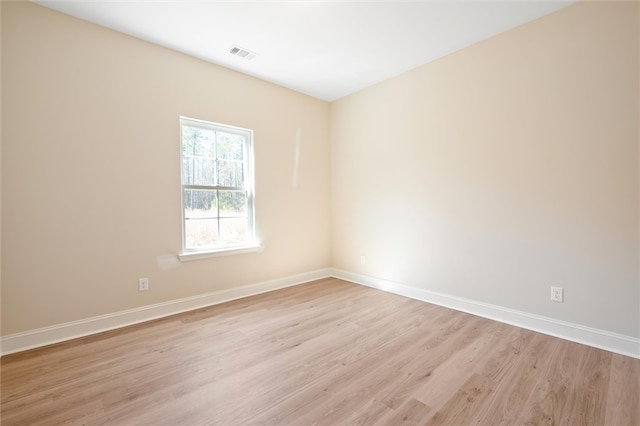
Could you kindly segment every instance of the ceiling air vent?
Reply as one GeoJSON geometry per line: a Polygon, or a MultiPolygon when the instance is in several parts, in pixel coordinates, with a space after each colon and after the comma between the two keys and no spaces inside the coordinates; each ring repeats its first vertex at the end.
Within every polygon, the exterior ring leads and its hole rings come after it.
{"type": "Polygon", "coordinates": [[[251,60],[257,56],[257,54],[246,49],[237,46],[233,46],[229,51],[231,54],[245,59],[247,60],[251,60]]]}

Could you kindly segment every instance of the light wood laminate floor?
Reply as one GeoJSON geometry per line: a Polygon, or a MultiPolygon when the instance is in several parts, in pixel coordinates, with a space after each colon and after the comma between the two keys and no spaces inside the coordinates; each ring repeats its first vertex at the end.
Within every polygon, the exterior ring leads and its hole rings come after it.
{"type": "Polygon", "coordinates": [[[639,391],[640,361],[486,319],[334,279],[326,279],[40,349],[2,357],[1,380],[1,425],[109,424],[182,425],[209,424],[232,425],[328,425],[371,424],[389,425],[422,424],[445,425],[488,424],[640,425],[639,391]]]}

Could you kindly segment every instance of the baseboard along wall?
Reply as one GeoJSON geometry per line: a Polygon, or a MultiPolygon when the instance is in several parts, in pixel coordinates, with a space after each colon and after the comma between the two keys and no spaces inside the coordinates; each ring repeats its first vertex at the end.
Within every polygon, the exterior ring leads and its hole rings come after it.
{"type": "Polygon", "coordinates": [[[411,298],[442,306],[538,332],[571,341],[640,359],[640,339],[607,331],[584,326],[579,324],[571,323],[490,304],[409,286],[381,279],[332,268],[332,276],[337,278],[411,298]]]}
{"type": "Polygon", "coordinates": [[[90,335],[189,311],[230,301],[300,284],[319,279],[331,277],[331,270],[327,268],[277,279],[203,294],[191,297],[183,298],[146,306],[80,320],[3,336],[0,340],[0,355],[6,355],[90,335]]]}
{"type": "Polygon", "coordinates": [[[326,268],[305,273],[248,285],[113,313],[4,336],[0,340],[0,355],[6,355],[106,331],[213,305],[296,285],[319,279],[333,277],[358,284],[464,312],[594,347],[640,359],[640,339],[502,307],[409,286],[377,278],[333,268],[326,268]]]}

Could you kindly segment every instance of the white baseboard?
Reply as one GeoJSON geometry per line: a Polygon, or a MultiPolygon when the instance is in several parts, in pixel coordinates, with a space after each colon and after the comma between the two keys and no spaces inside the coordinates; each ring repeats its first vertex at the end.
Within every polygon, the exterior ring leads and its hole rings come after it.
{"type": "Polygon", "coordinates": [[[331,277],[331,269],[322,269],[296,275],[248,285],[199,295],[94,317],[4,336],[0,340],[0,354],[5,355],[93,334],[172,315],[237,299],[300,284],[318,279],[331,277]]]}
{"type": "Polygon", "coordinates": [[[580,325],[472,300],[412,287],[389,281],[332,268],[328,268],[287,277],[170,301],[94,317],[0,337],[0,354],[5,355],[127,326],[192,310],[300,284],[318,279],[333,277],[396,294],[446,307],[583,344],[640,359],[640,339],[580,325]]]}
{"type": "Polygon", "coordinates": [[[389,281],[337,269],[331,269],[331,275],[337,278],[411,298],[431,303],[538,332],[571,341],[640,359],[640,339],[550,318],[472,300],[412,287],[389,281]]]}

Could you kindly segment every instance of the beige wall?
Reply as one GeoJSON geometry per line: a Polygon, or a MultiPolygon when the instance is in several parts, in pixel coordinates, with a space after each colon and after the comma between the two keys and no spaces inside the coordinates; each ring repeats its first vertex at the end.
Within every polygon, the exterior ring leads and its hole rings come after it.
{"type": "Polygon", "coordinates": [[[328,267],[330,258],[328,103],[45,9],[29,3],[2,2],[2,183],[2,335],[85,318],[328,267]],[[255,144],[257,229],[265,247],[264,252],[186,262],[173,269],[161,269],[156,258],[177,253],[181,248],[179,154],[179,119],[182,115],[254,129],[255,144]],[[298,128],[301,132],[299,186],[292,188],[295,140],[298,128]],[[137,292],[137,278],[149,276],[151,291],[144,293],[137,292]]]}
{"type": "Polygon", "coordinates": [[[332,176],[332,263],[334,267],[421,288],[636,337],[640,336],[639,263],[639,216],[638,149],[639,135],[638,2],[580,3],[487,40],[331,104],[332,176]],[[565,304],[550,302],[551,285],[565,287],[565,304]],[[360,255],[367,255],[367,265],[360,265],[360,255]]]}
{"type": "Polygon", "coordinates": [[[326,103],[45,9],[33,4],[3,2],[2,7],[2,335],[14,333],[332,266],[405,284],[628,335],[639,337],[639,134],[638,3],[579,3],[331,104],[326,103]],[[160,269],[157,259],[180,250],[179,114],[255,129],[258,230],[265,245],[264,252],[181,263],[174,269],[160,269]],[[296,130],[302,129],[299,188],[291,188],[296,130]],[[565,287],[566,303],[549,302],[549,285],[565,287]],[[137,277],[149,276],[151,292],[137,292],[137,277]],[[360,265],[359,256],[367,255],[367,265],[360,265]]]}

